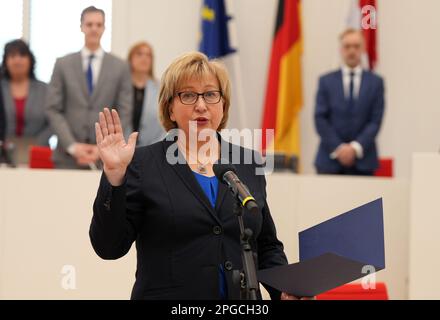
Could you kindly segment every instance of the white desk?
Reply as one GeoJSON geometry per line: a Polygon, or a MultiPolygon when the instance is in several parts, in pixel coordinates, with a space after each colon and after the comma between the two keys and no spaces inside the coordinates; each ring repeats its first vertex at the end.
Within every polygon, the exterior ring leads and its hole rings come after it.
{"type": "Polygon", "coordinates": [[[438,275],[440,268],[440,154],[417,154],[413,155],[412,172],[411,205],[410,228],[410,248],[409,271],[410,278],[409,287],[409,295],[410,299],[440,299],[440,279],[438,275]]]}
{"type": "MultiPolygon", "coordinates": [[[[89,241],[88,230],[92,214],[92,206],[99,180],[99,172],[13,169],[0,169],[0,299],[128,299],[134,282],[135,256],[133,248],[127,256],[116,261],[103,261],[94,253],[89,241]],[[76,272],[76,290],[64,290],[62,269],[64,265],[73,266],[76,272]]],[[[290,262],[296,262],[298,258],[298,232],[315,224],[379,197],[384,197],[385,222],[386,260],[387,269],[378,273],[378,281],[386,281],[392,299],[407,299],[408,251],[409,187],[407,181],[371,178],[357,178],[330,176],[299,176],[287,174],[274,174],[267,177],[269,202],[280,238],[284,243],[290,262]]]]}

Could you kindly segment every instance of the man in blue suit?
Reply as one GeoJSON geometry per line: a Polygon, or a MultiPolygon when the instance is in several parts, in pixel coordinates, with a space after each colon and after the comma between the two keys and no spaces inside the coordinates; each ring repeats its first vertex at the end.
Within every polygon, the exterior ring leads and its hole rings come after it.
{"type": "Polygon", "coordinates": [[[320,78],[316,101],[315,118],[316,129],[321,139],[315,162],[318,174],[372,175],[378,166],[378,154],[375,140],[380,128],[384,112],[384,86],[382,78],[369,71],[361,69],[361,61],[364,50],[364,40],[361,31],[350,29],[342,34],[340,38],[343,64],[339,70],[326,74],[320,78]]]}

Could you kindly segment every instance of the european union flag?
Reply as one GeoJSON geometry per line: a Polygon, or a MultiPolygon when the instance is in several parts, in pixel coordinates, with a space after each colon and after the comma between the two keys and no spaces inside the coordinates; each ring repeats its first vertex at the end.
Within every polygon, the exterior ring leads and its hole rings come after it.
{"type": "Polygon", "coordinates": [[[220,58],[236,51],[236,50],[230,47],[227,23],[230,18],[226,13],[224,0],[204,0],[201,14],[202,16],[202,35],[199,50],[205,54],[210,58],[220,58]]]}

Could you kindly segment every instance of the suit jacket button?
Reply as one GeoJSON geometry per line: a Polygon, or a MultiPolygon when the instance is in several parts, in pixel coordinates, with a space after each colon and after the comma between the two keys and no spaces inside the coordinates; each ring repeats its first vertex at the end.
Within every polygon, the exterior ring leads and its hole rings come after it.
{"type": "Polygon", "coordinates": [[[226,261],[224,264],[226,270],[228,270],[228,271],[232,270],[233,266],[232,262],[230,261],[226,261]]]}
{"type": "Polygon", "coordinates": [[[222,232],[222,228],[219,226],[214,226],[213,231],[214,234],[216,235],[220,235],[222,232]]]}
{"type": "Polygon", "coordinates": [[[110,202],[111,202],[109,199],[105,201],[103,205],[107,211],[110,211],[111,209],[110,202]]]}

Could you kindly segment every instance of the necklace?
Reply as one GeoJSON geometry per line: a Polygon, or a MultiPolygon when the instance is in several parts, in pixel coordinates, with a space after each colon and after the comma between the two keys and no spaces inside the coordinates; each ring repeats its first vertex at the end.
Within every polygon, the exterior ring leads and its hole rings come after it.
{"type": "Polygon", "coordinates": [[[197,163],[196,171],[201,174],[204,175],[208,174],[208,170],[207,166],[211,163],[213,163],[215,160],[212,159],[212,157],[208,157],[204,163],[199,160],[198,156],[193,155],[187,151],[186,153],[185,151],[185,147],[181,145],[180,140],[177,140],[177,145],[184,155],[184,156],[189,164],[194,164],[196,159],[197,163]]]}
{"type": "Polygon", "coordinates": [[[206,167],[208,163],[202,164],[204,163],[202,163],[197,159],[198,164],[197,167],[198,172],[202,174],[207,174],[208,172],[207,168],[206,167]]]}

